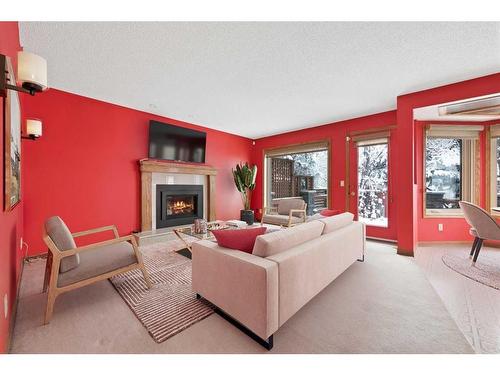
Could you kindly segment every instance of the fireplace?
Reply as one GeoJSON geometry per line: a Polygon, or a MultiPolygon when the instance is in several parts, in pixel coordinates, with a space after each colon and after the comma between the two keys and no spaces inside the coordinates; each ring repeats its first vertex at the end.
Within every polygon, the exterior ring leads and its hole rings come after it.
{"type": "Polygon", "coordinates": [[[188,224],[192,224],[196,218],[203,218],[203,185],[174,185],[168,184],[162,185],[158,184],[156,187],[156,228],[175,226],[188,224]]]}

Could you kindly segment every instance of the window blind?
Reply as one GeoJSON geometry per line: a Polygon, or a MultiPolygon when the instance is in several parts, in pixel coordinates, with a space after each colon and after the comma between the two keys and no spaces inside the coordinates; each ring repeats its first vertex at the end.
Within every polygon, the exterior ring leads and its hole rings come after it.
{"type": "Polygon", "coordinates": [[[480,125],[430,125],[426,133],[427,137],[437,138],[470,139],[479,139],[480,132],[484,130],[484,126],[480,125]]]}

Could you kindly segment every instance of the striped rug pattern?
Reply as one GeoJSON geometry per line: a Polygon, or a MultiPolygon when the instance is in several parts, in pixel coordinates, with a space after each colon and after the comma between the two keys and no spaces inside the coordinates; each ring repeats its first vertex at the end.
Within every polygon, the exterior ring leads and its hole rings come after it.
{"type": "Polygon", "coordinates": [[[213,307],[203,299],[197,300],[195,294],[191,289],[191,260],[159,245],[152,245],[140,248],[143,255],[145,266],[149,273],[153,286],[149,291],[146,287],[142,274],[138,269],[113,277],[110,281],[121,296],[157,343],[164,341],[213,313],[213,307]]]}

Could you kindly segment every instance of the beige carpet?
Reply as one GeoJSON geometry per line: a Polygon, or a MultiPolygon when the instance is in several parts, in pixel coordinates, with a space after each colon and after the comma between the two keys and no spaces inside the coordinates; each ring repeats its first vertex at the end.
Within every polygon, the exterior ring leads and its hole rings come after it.
{"type": "MultiPolygon", "coordinates": [[[[365,263],[357,262],[318,295],[281,327],[274,337],[274,348],[270,353],[471,353],[472,349],[420,269],[411,258],[396,255],[395,249],[390,246],[369,242],[365,263]]],[[[22,279],[21,294],[11,351],[15,353],[268,353],[263,348],[215,313],[160,344],[155,343],[110,283],[104,281],[61,296],[56,302],[53,319],[48,326],[41,325],[46,296],[41,293],[44,265],[44,260],[26,265],[22,279]]]]}
{"type": "Polygon", "coordinates": [[[142,249],[144,263],[153,286],[148,290],[141,271],[136,269],[116,276],[110,280],[118,292],[156,342],[160,343],[207,317],[214,312],[212,307],[203,299],[196,299],[196,295],[191,289],[191,260],[173,251],[168,252],[157,246],[149,246],[142,249]]]}

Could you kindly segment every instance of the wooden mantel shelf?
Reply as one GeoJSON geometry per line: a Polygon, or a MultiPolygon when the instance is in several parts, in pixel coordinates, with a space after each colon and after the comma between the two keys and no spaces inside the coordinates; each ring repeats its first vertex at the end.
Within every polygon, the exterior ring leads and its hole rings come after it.
{"type": "Polygon", "coordinates": [[[209,165],[203,164],[196,164],[173,162],[150,159],[143,159],[139,161],[141,176],[141,231],[152,231],[152,214],[157,209],[152,207],[152,201],[151,197],[152,191],[152,173],[183,174],[192,174],[205,176],[207,185],[207,217],[210,222],[216,220],[215,209],[215,181],[217,170],[209,165]]]}
{"type": "Polygon", "coordinates": [[[141,172],[160,173],[192,174],[203,175],[217,175],[217,170],[209,165],[203,164],[180,163],[178,162],[163,161],[154,159],[143,159],[139,161],[140,163],[140,168],[141,172]]]}

